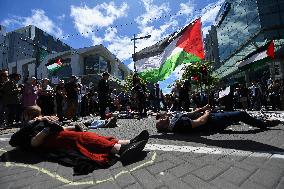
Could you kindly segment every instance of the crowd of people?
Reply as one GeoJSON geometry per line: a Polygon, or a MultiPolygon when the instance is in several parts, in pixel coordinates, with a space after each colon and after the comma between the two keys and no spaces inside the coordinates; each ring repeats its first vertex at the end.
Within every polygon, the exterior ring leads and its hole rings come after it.
{"type": "Polygon", "coordinates": [[[106,72],[102,73],[102,77],[97,86],[86,86],[81,84],[76,76],[72,75],[68,81],[60,80],[57,84],[51,83],[48,77],[39,81],[35,77],[25,78],[23,84],[17,83],[21,79],[20,75],[15,73],[9,74],[7,70],[2,70],[0,77],[0,125],[9,125],[22,121],[22,113],[26,107],[36,105],[40,107],[44,116],[57,115],[60,121],[74,119],[87,116],[99,115],[102,120],[110,117],[112,113],[119,112],[122,117],[130,118],[133,117],[133,112],[137,112],[138,118],[144,118],[149,110],[156,113],[162,110],[167,111],[188,111],[192,108],[202,107],[208,103],[213,107],[224,107],[224,109],[229,111],[238,109],[249,110],[259,110],[263,108],[274,110],[283,110],[282,102],[284,99],[284,86],[282,80],[276,80],[268,79],[266,83],[262,83],[253,81],[249,88],[242,84],[237,84],[230,86],[228,93],[225,95],[221,95],[222,91],[227,90],[227,88],[221,88],[218,90],[211,90],[208,96],[207,91],[201,92],[193,92],[190,80],[187,80],[182,83],[177,83],[170,94],[164,94],[158,83],[150,87],[143,83],[138,74],[133,74],[132,88],[127,92],[110,88],[109,81],[109,74],[106,72]]]}
{"type": "MultiPolygon", "coordinates": [[[[74,173],[82,174],[91,172],[95,166],[103,167],[112,165],[113,161],[119,159],[123,161],[131,159],[141,153],[150,138],[147,130],[143,130],[140,134],[129,140],[122,140],[112,136],[102,136],[88,129],[107,128],[116,127],[117,116],[113,113],[125,114],[127,119],[135,113],[140,119],[147,115],[148,111],[156,112],[156,122],[155,126],[158,132],[180,132],[184,133],[196,131],[210,131],[224,130],[230,125],[240,121],[260,129],[265,129],[282,123],[278,120],[264,120],[250,116],[246,111],[223,112],[212,112],[212,106],[207,102],[215,103],[214,95],[208,97],[199,93],[191,93],[191,84],[189,80],[174,88],[172,94],[164,95],[158,83],[151,88],[147,87],[140,78],[138,74],[133,74],[132,87],[128,93],[122,91],[118,94],[115,89],[111,89],[109,82],[109,74],[104,72],[96,87],[87,88],[79,83],[77,76],[72,75],[67,82],[61,79],[57,85],[51,84],[47,77],[39,82],[33,77],[24,80],[24,85],[18,84],[22,76],[14,73],[9,75],[7,70],[2,70],[0,76],[0,106],[1,124],[5,123],[11,125],[18,123],[20,130],[13,134],[9,143],[14,147],[19,147],[46,154],[52,154],[56,159],[75,166],[74,173]],[[79,121],[75,121],[79,116],[87,118],[79,121]],[[194,110],[190,111],[193,106],[194,110]]],[[[223,96],[219,100],[230,95],[243,94],[240,87],[228,92],[221,92],[223,96]]],[[[268,88],[270,92],[279,92],[278,82],[274,81],[268,88]]],[[[255,95],[259,92],[255,84],[247,90],[247,95],[255,95]]]]}

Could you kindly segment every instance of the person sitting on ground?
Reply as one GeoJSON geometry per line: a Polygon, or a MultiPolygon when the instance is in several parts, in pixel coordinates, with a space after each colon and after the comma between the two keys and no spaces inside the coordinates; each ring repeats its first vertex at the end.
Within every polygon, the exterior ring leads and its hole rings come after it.
{"type": "Polygon", "coordinates": [[[211,132],[223,130],[230,126],[239,122],[242,122],[257,128],[264,129],[275,126],[282,122],[278,120],[263,120],[250,116],[247,112],[243,111],[227,112],[219,112],[215,113],[211,112],[210,106],[207,105],[202,108],[196,109],[195,111],[187,113],[180,113],[173,116],[166,113],[158,114],[156,117],[157,121],[156,122],[156,127],[159,132],[164,132],[183,133],[197,131],[207,131],[211,132]]]}
{"type": "Polygon", "coordinates": [[[92,132],[78,132],[66,129],[57,124],[58,118],[55,116],[41,116],[41,109],[37,106],[30,106],[25,109],[24,113],[25,125],[20,130],[13,134],[9,143],[12,147],[22,147],[28,149],[37,149],[49,151],[64,150],[77,151],[84,156],[102,166],[107,166],[111,162],[111,158],[116,156],[118,154],[121,160],[127,160],[137,155],[137,153],[143,150],[149,138],[149,134],[147,130],[142,131],[138,136],[130,140],[121,140],[114,137],[105,137],[92,132]]]}

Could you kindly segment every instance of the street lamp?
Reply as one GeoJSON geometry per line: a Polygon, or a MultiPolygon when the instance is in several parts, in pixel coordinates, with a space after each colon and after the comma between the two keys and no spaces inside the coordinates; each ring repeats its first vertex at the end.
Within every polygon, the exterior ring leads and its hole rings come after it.
{"type": "Polygon", "coordinates": [[[151,35],[147,35],[142,37],[136,37],[134,33],[133,39],[132,37],[131,41],[133,41],[134,49],[133,59],[134,63],[134,68],[135,72],[137,72],[135,62],[135,55],[136,51],[135,50],[136,48],[135,43],[136,45],[135,41],[139,39],[146,39],[151,37],[151,35]]]}

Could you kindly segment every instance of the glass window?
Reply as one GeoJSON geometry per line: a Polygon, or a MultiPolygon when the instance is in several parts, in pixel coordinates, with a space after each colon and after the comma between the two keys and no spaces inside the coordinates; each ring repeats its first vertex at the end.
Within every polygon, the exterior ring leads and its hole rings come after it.
{"type": "Polygon", "coordinates": [[[100,73],[106,72],[111,73],[111,70],[110,61],[109,61],[102,57],[99,58],[100,64],[100,73]]]}
{"type": "Polygon", "coordinates": [[[100,65],[99,64],[99,56],[97,55],[90,55],[92,56],[88,56],[84,58],[84,73],[85,75],[92,74],[98,74],[99,72],[100,65]]]}
{"type": "Polygon", "coordinates": [[[124,80],[124,71],[120,69],[118,69],[118,78],[122,80],[124,80]]]}

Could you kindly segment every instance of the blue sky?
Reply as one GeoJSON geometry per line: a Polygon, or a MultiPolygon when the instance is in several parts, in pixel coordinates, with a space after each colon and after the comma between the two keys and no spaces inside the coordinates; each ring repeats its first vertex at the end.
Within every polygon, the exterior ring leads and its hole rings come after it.
{"type": "MultiPolygon", "coordinates": [[[[50,0],[46,1],[36,0],[1,0],[0,5],[1,9],[0,14],[0,23],[5,26],[7,31],[10,31],[20,27],[32,24],[59,38],[64,42],[74,48],[88,47],[93,45],[102,44],[106,47],[122,61],[131,68],[133,68],[133,62],[131,58],[133,51],[133,42],[130,40],[135,33],[138,37],[151,34],[151,38],[137,41],[137,51],[153,44],[175,31],[186,25],[201,15],[203,27],[203,35],[205,35],[210,27],[214,22],[216,16],[224,0],[122,0],[111,1],[93,0],[87,0],[83,1],[71,0],[67,1],[63,0],[50,0]],[[77,34],[74,36],[69,36],[73,34],[77,34]]],[[[180,77],[182,67],[178,67],[169,78],[164,81],[159,82],[164,92],[168,93],[171,90],[167,86],[180,77]]]]}

